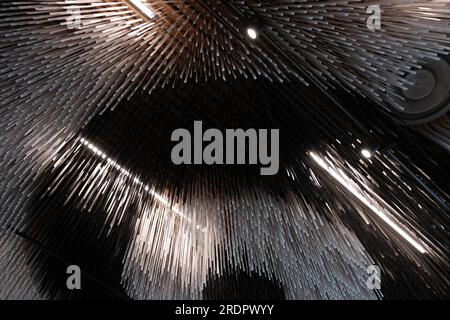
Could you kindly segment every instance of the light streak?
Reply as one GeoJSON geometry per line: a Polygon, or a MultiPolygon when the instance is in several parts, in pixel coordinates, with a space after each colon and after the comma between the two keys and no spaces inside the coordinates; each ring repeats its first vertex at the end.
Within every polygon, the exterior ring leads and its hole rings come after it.
{"type": "MultiPolygon", "coordinates": [[[[126,176],[131,176],[131,173],[116,162],[112,159],[105,153],[99,148],[85,138],[81,138],[80,143],[92,151],[95,155],[100,156],[104,160],[112,167],[116,169],[126,176]]],[[[155,191],[154,188],[150,188],[148,185],[144,185],[144,190],[149,193],[159,202],[170,209],[173,212],[180,217],[187,220],[188,222],[192,221],[175,206],[171,205],[168,199],[163,196],[155,191]]],[[[137,177],[134,177],[132,181],[136,184],[141,186],[145,184],[137,177]]],[[[199,230],[202,226],[197,225],[196,229],[199,230]]],[[[202,232],[206,232],[206,227],[202,228],[202,232]]]]}
{"type": "Polygon", "coordinates": [[[130,3],[149,19],[153,19],[155,17],[155,13],[140,0],[128,0],[130,3]]]}
{"type": "Polygon", "coordinates": [[[348,183],[349,178],[342,173],[337,171],[326,163],[324,160],[313,152],[309,152],[311,158],[321,167],[325,170],[335,179],[356,197],[395,231],[413,246],[421,253],[426,253],[426,249],[417,241],[410,236],[405,230],[391,219],[388,215],[373,204],[371,202],[366,196],[356,190],[355,187],[348,183]]]}

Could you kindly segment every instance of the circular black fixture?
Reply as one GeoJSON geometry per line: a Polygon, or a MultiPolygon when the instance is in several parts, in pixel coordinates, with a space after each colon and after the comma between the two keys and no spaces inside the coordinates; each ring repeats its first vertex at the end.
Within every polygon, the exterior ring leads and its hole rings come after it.
{"type": "Polygon", "coordinates": [[[410,74],[405,78],[408,82],[408,88],[400,92],[404,99],[397,101],[399,108],[393,111],[394,115],[399,119],[410,125],[414,125],[418,124],[427,123],[438,118],[446,113],[450,110],[450,58],[441,58],[437,60],[430,60],[424,64],[422,69],[418,70],[413,74],[410,74]]]}

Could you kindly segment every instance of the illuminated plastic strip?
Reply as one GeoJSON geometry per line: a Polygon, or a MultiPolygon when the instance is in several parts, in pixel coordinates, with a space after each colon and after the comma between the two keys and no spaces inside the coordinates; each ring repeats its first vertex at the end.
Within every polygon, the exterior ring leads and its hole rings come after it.
{"type": "Polygon", "coordinates": [[[152,19],[155,17],[155,13],[140,0],[126,0],[128,1],[142,13],[142,14],[146,16],[147,18],[152,19]]]}
{"type": "MultiPolygon", "coordinates": [[[[115,168],[119,171],[126,176],[131,176],[131,173],[117,163],[97,147],[89,141],[84,138],[80,138],[80,143],[85,146],[95,154],[105,160],[106,160],[109,165],[115,168]]],[[[144,188],[145,191],[151,194],[154,198],[167,207],[180,217],[186,220],[190,222],[192,221],[184,215],[177,207],[171,206],[168,200],[164,197],[155,191],[154,188],[150,188],[147,184],[144,188]]],[[[135,177],[133,180],[134,183],[140,185],[145,185],[139,178],[135,177]]],[[[199,224],[196,227],[198,231],[202,228],[199,224]]],[[[204,233],[206,230],[206,226],[202,230],[204,233]]]]}
{"type": "Polygon", "coordinates": [[[421,253],[426,253],[425,248],[415,240],[402,228],[398,225],[392,220],[381,210],[372,204],[369,199],[359,192],[351,185],[347,182],[344,176],[325,163],[325,161],[313,152],[310,153],[311,158],[324,169],[334,178],[349,191],[370,209],[386,223],[401,236],[413,246],[421,253]]]}

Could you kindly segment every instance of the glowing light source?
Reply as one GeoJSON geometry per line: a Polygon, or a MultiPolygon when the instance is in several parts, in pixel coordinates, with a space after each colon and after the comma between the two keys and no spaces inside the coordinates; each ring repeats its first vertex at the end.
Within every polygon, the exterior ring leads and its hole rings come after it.
{"type": "MultiPolygon", "coordinates": [[[[169,200],[155,191],[154,188],[151,188],[147,185],[144,186],[144,183],[137,177],[134,177],[132,181],[136,184],[143,186],[145,191],[151,194],[155,199],[173,212],[180,217],[186,220],[190,222],[192,221],[176,206],[170,204],[169,200]]],[[[113,167],[120,171],[120,172],[126,176],[131,176],[132,174],[117,163],[97,147],[90,142],[84,138],[80,138],[80,144],[84,145],[96,155],[100,156],[104,159],[106,159],[108,164],[113,167]]],[[[206,233],[206,227],[203,227],[201,231],[206,233]]],[[[197,230],[200,230],[201,226],[197,224],[197,230]]]]}
{"type": "Polygon", "coordinates": [[[256,30],[254,28],[250,27],[248,28],[247,29],[247,34],[251,39],[255,40],[257,38],[258,34],[256,30]]]}
{"type": "Polygon", "coordinates": [[[132,5],[140,11],[140,13],[141,13],[147,17],[147,18],[152,19],[155,17],[155,13],[140,0],[128,0],[132,5]]]}
{"type": "Polygon", "coordinates": [[[361,152],[361,153],[363,156],[364,157],[368,159],[370,159],[372,156],[373,155],[371,151],[370,150],[365,148],[366,149],[362,149],[361,152]]]}
{"type": "Polygon", "coordinates": [[[407,241],[421,253],[426,253],[425,249],[419,242],[414,239],[400,226],[394,221],[382,210],[371,202],[368,197],[361,193],[352,185],[348,182],[349,178],[345,176],[342,172],[339,172],[327,164],[322,158],[315,154],[316,153],[311,152],[310,154],[311,158],[331,175],[335,179],[356,197],[395,231],[407,241]]]}

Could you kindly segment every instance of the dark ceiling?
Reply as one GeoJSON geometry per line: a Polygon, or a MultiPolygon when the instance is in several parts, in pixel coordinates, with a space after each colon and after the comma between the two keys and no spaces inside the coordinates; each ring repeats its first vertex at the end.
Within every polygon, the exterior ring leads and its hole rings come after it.
{"type": "Polygon", "coordinates": [[[404,123],[399,107],[407,76],[434,58],[448,54],[450,23],[448,3],[430,3],[428,12],[437,15],[441,20],[429,21],[417,1],[410,1],[408,11],[402,4],[384,3],[384,30],[377,32],[366,31],[366,1],[269,1],[146,1],[157,16],[152,20],[141,16],[125,2],[85,0],[74,6],[42,1],[29,4],[7,1],[0,3],[0,131],[0,177],[0,253],[0,298],[88,299],[93,298],[136,299],[362,299],[447,298],[450,286],[449,152],[404,123]],[[204,128],[275,128],[280,130],[280,168],[277,176],[259,176],[259,166],[175,165],[171,162],[171,133],[178,128],[192,129],[195,120],[202,120],[204,128]],[[87,277],[85,291],[69,291],[65,286],[67,265],[79,265],[87,277]],[[367,267],[375,263],[382,270],[382,288],[374,291],[366,289],[367,267]],[[384,213],[427,249],[422,254],[376,212],[384,213]],[[359,198],[316,162],[313,154],[321,158],[365,199],[359,198]],[[262,35],[255,42],[245,37],[245,27],[254,20],[262,26],[262,35]],[[377,145],[377,151],[370,160],[361,157],[361,148],[377,145]],[[81,23],[73,28],[66,23],[76,12],[81,23]]]}

